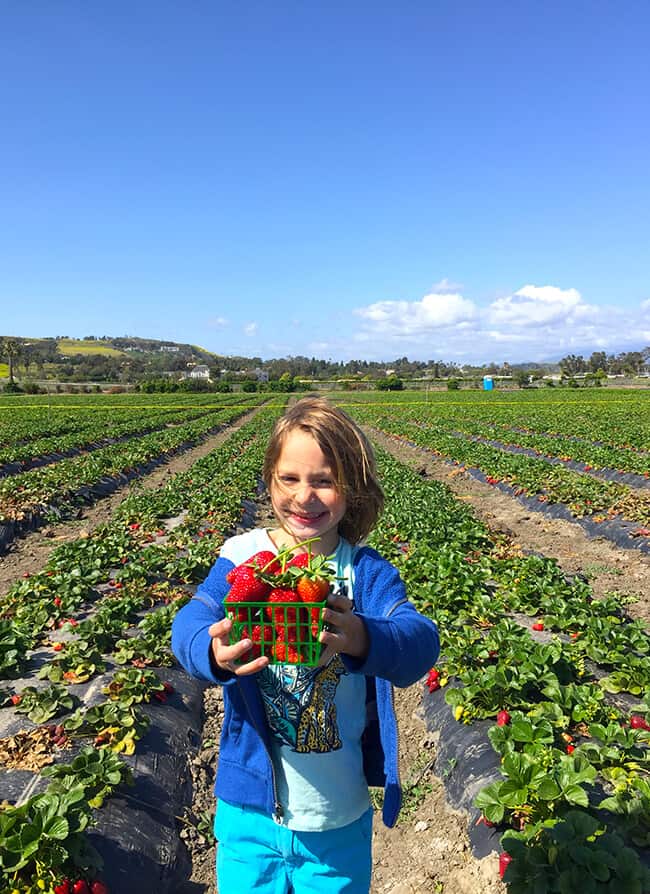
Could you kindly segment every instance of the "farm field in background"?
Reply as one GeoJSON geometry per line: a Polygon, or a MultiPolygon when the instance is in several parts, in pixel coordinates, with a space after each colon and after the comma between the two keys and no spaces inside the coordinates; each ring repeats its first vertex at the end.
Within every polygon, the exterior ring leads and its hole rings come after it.
{"type": "MultiPolygon", "coordinates": [[[[513,894],[573,890],[619,894],[650,891],[650,877],[640,858],[650,843],[650,641],[645,624],[631,619],[616,592],[597,600],[585,578],[567,578],[552,555],[526,554],[489,529],[448,488],[411,470],[398,457],[405,444],[477,473],[513,498],[566,507],[573,518],[625,523],[633,550],[649,541],[650,391],[545,391],[509,393],[337,393],[329,395],[368,429],[395,443],[398,452],[377,448],[388,503],[371,543],[398,566],[419,609],[439,621],[443,644],[441,660],[424,687],[424,705],[462,733],[478,732],[494,753],[494,773],[471,802],[451,805],[467,812],[468,827],[480,822],[512,857],[502,880],[513,894]]],[[[45,563],[16,579],[0,598],[0,760],[7,775],[33,773],[32,789],[20,807],[5,805],[0,814],[0,894],[54,891],[64,878],[112,882],[113,865],[102,867],[86,833],[105,829],[104,806],[120,794],[150,744],[159,710],[175,710],[182,704],[166,680],[175,663],[168,649],[171,618],[206,574],[223,539],[240,524],[254,524],[249,508],[258,497],[261,460],[270,428],[286,402],[277,395],[122,395],[0,397],[0,524],[17,526],[4,561],[10,561],[14,546],[42,536],[37,527],[20,526],[27,518],[76,525],[76,517],[101,499],[101,482],[125,488],[124,498],[108,522],[54,547],[45,563]],[[220,431],[220,445],[157,489],[138,488],[155,462],[165,462],[220,431]],[[106,699],[87,703],[88,687],[100,688],[106,699]]],[[[498,877],[487,887],[475,886],[477,894],[500,890],[498,877]]],[[[445,894],[455,894],[452,880],[440,875],[445,894]]],[[[459,760],[458,772],[473,772],[459,760]]]]}

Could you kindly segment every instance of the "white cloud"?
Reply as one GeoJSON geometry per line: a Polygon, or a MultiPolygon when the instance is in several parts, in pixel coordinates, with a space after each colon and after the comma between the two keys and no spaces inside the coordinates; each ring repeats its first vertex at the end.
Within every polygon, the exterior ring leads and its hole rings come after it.
{"type": "Polygon", "coordinates": [[[457,283],[449,280],[445,277],[437,283],[430,288],[433,293],[460,292],[463,287],[461,283],[457,283]]]}
{"type": "Polygon", "coordinates": [[[351,328],[344,356],[332,345],[333,355],[388,361],[396,356],[407,356],[412,359],[453,359],[465,363],[509,362],[557,360],[569,353],[588,355],[595,350],[604,350],[610,353],[639,349],[650,342],[648,330],[649,298],[633,308],[599,306],[588,303],[577,289],[546,285],[526,284],[509,295],[500,297],[481,307],[457,290],[450,293],[443,291],[449,281],[443,280],[432,292],[418,301],[382,301],[355,309],[353,313],[360,321],[359,329],[351,328]]]}
{"type": "Polygon", "coordinates": [[[552,286],[542,286],[526,285],[513,294],[496,300],[491,304],[488,311],[489,319],[497,325],[520,326],[524,327],[564,323],[568,324],[575,318],[587,316],[597,310],[584,304],[580,293],[575,289],[562,289],[552,286]]]}
{"type": "Polygon", "coordinates": [[[384,301],[355,309],[354,313],[365,321],[369,329],[368,335],[377,334],[399,337],[404,336],[419,336],[437,329],[456,325],[474,318],[477,306],[458,293],[444,293],[434,292],[424,296],[420,301],[384,301]]]}
{"type": "Polygon", "coordinates": [[[258,327],[257,323],[252,321],[245,324],[243,328],[244,334],[248,337],[252,337],[256,335],[258,327]]]}
{"type": "Polygon", "coordinates": [[[213,317],[208,319],[207,324],[208,328],[215,329],[221,329],[225,328],[228,324],[228,320],[223,317],[219,316],[217,317],[213,317]]]}

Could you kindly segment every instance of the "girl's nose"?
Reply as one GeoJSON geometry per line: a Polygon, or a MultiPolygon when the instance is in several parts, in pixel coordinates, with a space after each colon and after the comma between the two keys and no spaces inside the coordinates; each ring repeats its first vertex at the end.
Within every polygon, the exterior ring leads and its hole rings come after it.
{"type": "Polygon", "coordinates": [[[315,494],[314,488],[310,484],[300,485],[296,493],[295,498],[298,504],[302,506],[306,506],[313,502],[315,494]]]}

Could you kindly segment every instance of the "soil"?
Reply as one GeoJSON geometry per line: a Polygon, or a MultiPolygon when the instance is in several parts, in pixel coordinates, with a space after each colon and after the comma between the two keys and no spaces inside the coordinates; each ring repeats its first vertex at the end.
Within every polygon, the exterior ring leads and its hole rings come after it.
{"type": "MultiPolygon", "coordinates": [[[[499,880],[496,852],[479,860],[472,852],[467,833],[468,816],[447,803],[444,784],[430,769],[435,752],[435,735],[425,727],[420,711],[424,688],[423,681],[407,689],[394,692],[400,732],[400,761],[402,781],[411,790],[395,829],[386,829],[377,813],[374,828],[374,864],[372,894],[498,894],[506,889],[499,880]]],[[[627,605],[630,614],[647,622],[650,618],[650,557],[632,550],[623,550],[602,539],[590,539],[578,525],[530,512],[515,500],[433,456],[372,431],[374,440],[424,475],[444,482],[491,528],[508,536],[514,548],[555,557],[567,573],[585,575],[598,596],[614,591],[636,600],[627,605]]],[[[223,707],[220,688],[214,687],[205,689],[205,725],[201,748],[190,762],[196,796],[181,833],[192,855],[193,867],[189,890],[215,894],[214,871],[215,847],[207,820],[215,807],[212,791],[223,707]]],[[[0,560],[0,593],[24,573],[39,570],[56,544],[78,537],[81,529],[89,531],[108,519],[125,494],[124,488],[85,510],[80,520],[40,529],[13,544],[9,553],[0,560]]],[[[221,443],[227,434],[247,420],[245,416],[234,426],[174,459],[140,481],[138,487],[155,488],[221,443]]],[[[267,524],[269,507],[261,501],[256,524],[267,524]]]]}

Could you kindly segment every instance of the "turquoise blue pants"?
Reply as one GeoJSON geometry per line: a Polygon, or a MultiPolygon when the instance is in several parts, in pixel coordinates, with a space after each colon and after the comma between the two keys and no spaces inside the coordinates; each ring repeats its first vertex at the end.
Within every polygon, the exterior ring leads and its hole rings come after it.
{"type": "Polygon", "coordinates": [[[216,866],[218,894],[334,894],[368,894],[371,879],[372,807],[355,822],[338,829],[322,832],[296,832],[277,824],[269,817],[258,811],[237,807],[219,799],[213,831],[218,841],[216,866]]]}

